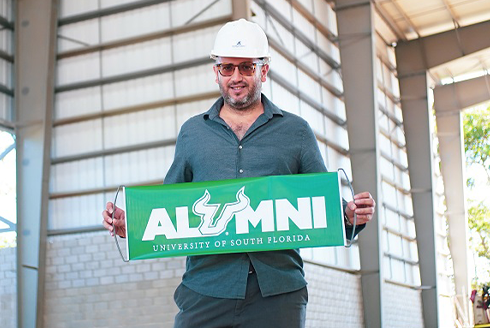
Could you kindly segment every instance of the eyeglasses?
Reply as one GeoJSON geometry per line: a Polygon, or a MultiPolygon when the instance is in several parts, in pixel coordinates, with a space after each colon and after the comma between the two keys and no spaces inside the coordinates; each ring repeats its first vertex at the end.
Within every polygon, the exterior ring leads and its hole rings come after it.
{"type": "Polygon", "coordinates": [[[238,67],[240,74],[244,76],[252,76],[254,73],[257,66],[260,66],[264,64],[259,63],[247,62],[243,62],[237,65],[236,65],[228,63],[220,63],[215,65],[222,76],[231,76],[235,73],[235,68],[238,67]]]}

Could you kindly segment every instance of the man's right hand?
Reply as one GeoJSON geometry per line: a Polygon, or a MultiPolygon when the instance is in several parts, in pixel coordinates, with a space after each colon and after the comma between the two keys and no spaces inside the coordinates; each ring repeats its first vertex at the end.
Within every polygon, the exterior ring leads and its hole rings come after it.
{"type": "Polygon", "coordinates": [[[103,220],[103,225],[111,234],[111,236],[114,236],[114,228],[115,226],[117,235],[124,238],[126,237],[125,213],[122,209],[115,207],[114,204],[111,202],[107,202],[106,209],[102,212],[103,220]],[[114,226],[113,228],[112,222],[113,224],[112,214],[115,208],[114,217],[114,226]]]}

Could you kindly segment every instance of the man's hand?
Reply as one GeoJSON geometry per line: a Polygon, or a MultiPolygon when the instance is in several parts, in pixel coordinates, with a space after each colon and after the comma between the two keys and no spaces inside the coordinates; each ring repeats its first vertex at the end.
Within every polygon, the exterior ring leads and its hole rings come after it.
{"type": "Polygon", "coordinates": [[[354,196],[354,201],[350,201],[347,206],[345,213],[350,223],[353,224],[354,222],[354,212],[357,216],[357,220],[356,224],[359,225],[364,224],[368,222],[372,219],[375,209],[376,204],[374,200],[369,192],[362,192],[354,196]]]}
{"type": "Polygon", "coordinates": [[[117,235],[121,237],[126,237],[125,216],[125,212],[121,209],[116,207],[114,214],[114,227],[112,226],[113,221],[112,218],[112,214],[114,210],[114,205],[112,202],[108,202],[106,206],[106,210],[102,211],[103,221],[103,225],[111,234],[111,236],[114,236],[114,228],[115,226],[117,235]]]}

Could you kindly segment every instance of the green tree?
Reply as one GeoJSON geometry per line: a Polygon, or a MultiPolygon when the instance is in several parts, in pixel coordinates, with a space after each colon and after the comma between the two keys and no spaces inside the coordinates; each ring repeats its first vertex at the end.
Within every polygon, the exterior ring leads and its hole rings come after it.
{"type": "MultiPolygon", "coordinates": [[[[485,169],[486,175],[486,181],[483,182],[489,187],[490,179],[490,107],[484,109],[482,108],[465,111],[463,124],[464,128],[464,138],[466,162],[468,169],[474,165],[480,165],[485,169]]],[[[490,210],[484,202],[472,201],[467,202],[470,206],[468,210],[468,222],[471,233],[471,243],[473,251],[478,257],[486,259],[490,262],[490,210]]],[[[467,185],[470,190],[476,187],[477,182],[473,176],[467,181],[467,185]]],[[[478,277],[474,283],[479,285],[489,283],[488,277],[478,277]]]]}
{"type": "Polygon", "coordinates": [[[488,258],[486,259],[490,260],[490,209],[483,204],[483,202],[481,202],[476,205],[472,205],[468,211],[468,220],[469,228],[477,234],[480,240],[476,243],[475,248],[478,256],[488,258]]]}
{"type": "Polygon", "coordinates": [[[465,149],[466,161],[468,165],[475,164],[482,165],[485,169],[487,176],[487,180],[490,180],[490,107],[483,109],[476,109],[467,111],[464,116],[464,131],[465,149]]]}
{"type": "Polygon", "coordinates": [[[14,235],[13,237],[11,233],[0,233],[0,250],[1,248],[12,247],[16,247],[16,240],[14,235]]]}

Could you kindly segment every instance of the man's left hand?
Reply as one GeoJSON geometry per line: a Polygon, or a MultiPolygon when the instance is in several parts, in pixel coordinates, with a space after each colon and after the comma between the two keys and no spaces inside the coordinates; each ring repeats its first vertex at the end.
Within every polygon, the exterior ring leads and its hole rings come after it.
{"type": "Polygon", "coordinates": [[[376,204],[374,200],[369,192],[361,192],[363,193],[356,194],[353,201],[348,202],[345,213],[350,223],[353,224],[354,222],[354,212],[357,216],[357,220],[356,224],[359,225],[364,224],[372,220],[375,209],[376,204]]]}

